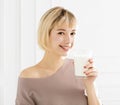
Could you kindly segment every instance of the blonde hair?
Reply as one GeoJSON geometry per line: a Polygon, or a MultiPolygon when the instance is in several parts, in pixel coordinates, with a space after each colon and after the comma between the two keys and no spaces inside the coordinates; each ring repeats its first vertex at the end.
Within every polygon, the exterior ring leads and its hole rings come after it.
{"type": "Polygon", "coordinates": [[[75,14],[73,14],[69,11],[65,9],[62,7],[55,7],[50,9],[41,17],[38,29],[38,42],[39,48],[40,46],[43,50],[47,50],[48,48],[49,40],[49,36],[51,31],[56,25],[60,25],[64,23],[64,22],[66,23],[71,27],[76,23],[76,19],[74,15],[75,14]]]}

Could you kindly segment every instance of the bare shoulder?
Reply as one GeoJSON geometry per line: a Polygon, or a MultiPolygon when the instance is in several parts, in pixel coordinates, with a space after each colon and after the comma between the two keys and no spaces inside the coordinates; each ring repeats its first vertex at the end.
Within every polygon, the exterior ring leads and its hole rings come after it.
{"type": "Polygon", "coordinates": [[[41,72],[40,68],[39,68],[36,66],[32,66],[27,68],[26,68],[23,70],[22,71],[20,74],[20,77],[25,78],[37,78],[41,76],[40,70],[41,72]]]}
{"type": "Polygon", "coordinates": [[[51,75],[56,71],[51,70],[48,68],[46,68],[41,65],[36,64],[36,65],[29,67],[23,70],[21,71],[23,72],[21,72],[19,77],[24,78],[39,78],[46,77],[51,75]]]}

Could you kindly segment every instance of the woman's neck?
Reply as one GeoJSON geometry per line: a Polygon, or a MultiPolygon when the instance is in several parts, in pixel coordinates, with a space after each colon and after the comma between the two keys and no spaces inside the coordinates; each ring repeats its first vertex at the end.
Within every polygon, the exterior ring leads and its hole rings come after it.
{"type": "Polygon", "coordinates": [[[45,53],[43,59],[41,60],[39,64],[43,67],[47,68],[45,69],[56,70],[63,65],[65,57],[59,56],[46,52],[45,53]]]}

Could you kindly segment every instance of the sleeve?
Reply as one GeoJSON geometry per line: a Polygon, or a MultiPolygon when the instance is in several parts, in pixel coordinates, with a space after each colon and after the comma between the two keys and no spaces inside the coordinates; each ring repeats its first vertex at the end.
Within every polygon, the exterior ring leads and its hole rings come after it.
{"type": "Polygon", "coordinates": [[[28,89],[30,88],[26,87],[27,85],[27,83],[26,85],[22,79],[22,81],[20,80],[18,81],[17,94],[15,102],[15,105],[35,105],[34,100],[33,101],[32,96],[30,96],[28,89]]]}

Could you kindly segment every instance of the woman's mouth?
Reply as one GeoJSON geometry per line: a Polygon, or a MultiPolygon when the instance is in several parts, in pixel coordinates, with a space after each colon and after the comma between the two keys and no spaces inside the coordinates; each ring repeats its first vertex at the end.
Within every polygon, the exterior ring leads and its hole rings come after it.
{"type": "Polygon", "coordinates": [[[65,46],[59,45],[64,51],[68,51],[70,48],[70,46],[65,46]]]}

